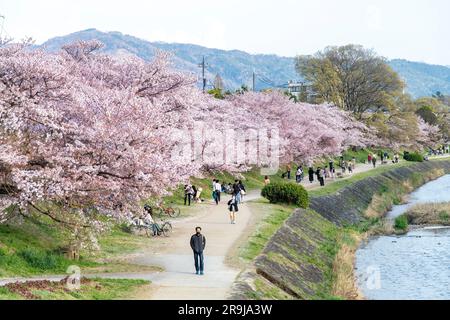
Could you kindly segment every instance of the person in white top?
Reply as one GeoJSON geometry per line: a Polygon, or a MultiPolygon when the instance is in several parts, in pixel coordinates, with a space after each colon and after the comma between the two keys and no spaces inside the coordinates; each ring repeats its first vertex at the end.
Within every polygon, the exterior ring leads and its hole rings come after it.
{"type": "Polygon", "coordinates": [[[216,180],[215,187],[216,198],[215,196],[216,204],[218,205],[220,203],[221,199],[220,200],[221,196],[222,187],[219,180],[216,180]]]}

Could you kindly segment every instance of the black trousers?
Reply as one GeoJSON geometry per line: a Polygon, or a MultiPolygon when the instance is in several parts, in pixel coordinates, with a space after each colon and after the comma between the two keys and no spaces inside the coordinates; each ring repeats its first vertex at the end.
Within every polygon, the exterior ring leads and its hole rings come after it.
{"type": "Polygon", "coordinates": [[[185,194],[184,201],[184,205],[187,205],[187,202],[190,207],[191,203],[191,194],[185,194]]]}
{"type": "Polygon", "coordinates": [[[215,192],[216,196],[215,195],[216,204],[218,204],[221,200],[221,192],[216,190],[215,192]]]}
{"type": "Polygon", "coordinates": [[[203,252],[199,253],[198,253],[194,251],[194,258],[195,268],[197,272],[203,272],[204,270],[204,259],[203,252]]]}
{"type": "Polygon", "coordinates": [[[319,180],[321,186],[324,186],[325,185],[324,178],[322,177],[320,177],[319,180]]]}

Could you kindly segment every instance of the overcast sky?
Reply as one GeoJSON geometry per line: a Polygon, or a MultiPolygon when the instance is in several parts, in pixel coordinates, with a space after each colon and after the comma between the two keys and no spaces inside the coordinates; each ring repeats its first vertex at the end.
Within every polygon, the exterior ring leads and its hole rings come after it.
{"type": "Polygon", "coordinates": [[[0,15],[6,16],[4,30],[11,36],[18,39],[31,35],[39,44],[50,38],[89,28],[96,28],[102,31],[118,31],[152,41],[192,43],[222,49],[238,49],[253,53],[273,53],[286,56],[313,53],[329,45],[360,44],[374,49],[380,54],[389,58],[400,58],[437,64],[450,65],[450,1],[446,0],[250,0],[226,0],[220,1],[208,0],[80,0],[76,1],[56,0],[0,0],[0,15]]]}

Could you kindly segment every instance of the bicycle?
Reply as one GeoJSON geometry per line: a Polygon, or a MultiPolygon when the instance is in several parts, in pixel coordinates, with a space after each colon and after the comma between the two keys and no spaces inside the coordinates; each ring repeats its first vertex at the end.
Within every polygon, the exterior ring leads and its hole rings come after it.
{"type": "Polygon", "coordinates": [[[180,216],[181,212],[182,211],[178,208],[174,208],[170,206],[166,206],[161,203],[160,203],[157,208],[159,209],[158,214],[160,218],[161,218],[166,215],[172,218],[177,218],[180,216]]]}
{"type": "Polygon", "coordinates": [[[137,221],[133,221],[132,225],[131,226],[132,229],[136,229],[138,232],[144,230],[147,237],[157,236],[161,236],[162,235],[166,237],[170,237],[169,236],[172,231],[172,224],[168,221],[162,221],[162,225],[155,222],[150,224],[144,223],[138,223],[137,221]]]}

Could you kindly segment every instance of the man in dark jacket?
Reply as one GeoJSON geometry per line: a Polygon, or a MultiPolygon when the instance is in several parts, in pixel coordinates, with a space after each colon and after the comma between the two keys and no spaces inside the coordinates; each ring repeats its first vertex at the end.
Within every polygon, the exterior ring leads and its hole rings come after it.
{"type": "Polygon", "coordinates": [[[206,243],[206,239],[204,235],[201,234],[201,227],[196,227],[196,234],[192,235],[190,242],[190,245],[192,249],[194,254],[194,258],[196,273],[197,274],[203,275],[204,273],[204,259],[203,252],[205,248],[206,243]]]}

